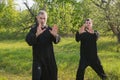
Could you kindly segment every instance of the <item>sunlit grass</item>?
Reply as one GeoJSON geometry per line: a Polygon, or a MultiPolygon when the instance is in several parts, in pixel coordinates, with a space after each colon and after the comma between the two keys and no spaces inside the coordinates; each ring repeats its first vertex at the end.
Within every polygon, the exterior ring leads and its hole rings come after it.
{"type": "MultiPolygon", "coordinates": [[[[31,80],[32,57],[32,53],[31,46],[27,46],[29,45],[24,41],[26,40],[4,40],[0,41],[0,76],[0,80],[31,80]]],[[[58,67],[58,76],[59,80],[75,80],[80,56],[79,55],[79,43],[76,42],[74,38],[62,38],[60,43],[59,44],[55,44],[54,47],[56,60],[58,67]]],[[[120,63],[120,55],[119,57],[120,52],[117,52],[116,49],[117,45],[116,40],[115,38],[105,37],[100,37],[100,39],[98,41],[98,54],[104,69],[109,78],[109,80],[118,80],[120,79],[119,74],[120,76],[120,67],[119,69],[120,63]]],[[[85,80],[100,80],[96,73],[93,71],[91,67],[89,67],[86,69],[85,76],[85,80]]]]}

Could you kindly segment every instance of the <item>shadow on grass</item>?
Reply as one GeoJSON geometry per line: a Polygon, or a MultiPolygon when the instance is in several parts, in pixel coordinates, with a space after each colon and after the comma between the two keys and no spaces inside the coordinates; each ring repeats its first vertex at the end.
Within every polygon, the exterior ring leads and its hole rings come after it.
{"type": "Polygon", "coordinates": [[[18,40],[25,39],[27,33],[25,32],[20,33],[12,32],[0,32],[0,41],[7,40],[18,40]]]}
{"type": "Polygon", "coordinates": [[[120,44],[116,43],[118,42],[112,41],[100,41],[98,44],[98,49],[99,51],[103,51],[104,50],[105,51],[118,52],[120,51],[120,48],[118,48],[120,44]]]}
{"type": "Polygon", "coordinates": [[[4,70],[6,72],[14,74],[23,74],[27,73],[31,74],[31,66],[32,58],[32,54],[29,54],[32,52],[28,49],[20,48],[22,49],[11,49],[13,50],[9,49],[0,49],[3,51],[0,51],[1,55],[0,53],[0,70],[4,70]]]}

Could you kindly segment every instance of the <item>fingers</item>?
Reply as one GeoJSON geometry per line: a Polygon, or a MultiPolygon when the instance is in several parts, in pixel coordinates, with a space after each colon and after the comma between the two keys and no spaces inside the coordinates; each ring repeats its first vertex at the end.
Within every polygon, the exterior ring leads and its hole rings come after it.
{"type": "Polygon", "coordinates": [[[49,30],[52,35],[56,37],[57,36],[57,32],[52,30],[49,30]]]}
{"type": "Polygon", "coordinates": [[[84,29],[86,26],[86,24],[82,24],[84,25],[80,28],[84,29]]]}
{"type": "Polygon", "coordinates": [[[40,29],[42,26],[40,22],[38,26],[40,29]]]}
{"type": "Polygon", "coordinates": [[[52,30],[49,30],[52,35],[54,35],[56,33],[52,30]]]}
{"type": "Polygon", "coordinates": [[[53,36],[56,36],[58,32],[58,28],[56,24],[52,27],[52,30],[49,30],[50,32],[53,36]]]}
{"type": "Polygon", "coordinates": [[[85,32],[85,24],[83,24],[83,26],[79,28],[79,33],[81,33],[85,32]]]}
{"type": "Polygon", "coordinates": [[[57,25],[55,23],[53,27],[54,29],[58,29],[57,25]]]}
{"type": "Polygon", "coordinates": [[[41,28],[42,32],[43,32],[47,29],[43,29],[43,31],[41,28]]]}
{"type": "Polygon", "coordinates": [[[52,29],[53,31],[58,32],[58,28],[56,24],[52,27],[52,29]]]}
{"type": "Polygon", "coordinates": [[[43,33],[46,29],[42,29],[41,24],[39,24],[37,28],[37,33],[36,31],[37,36],[43,33]]]}

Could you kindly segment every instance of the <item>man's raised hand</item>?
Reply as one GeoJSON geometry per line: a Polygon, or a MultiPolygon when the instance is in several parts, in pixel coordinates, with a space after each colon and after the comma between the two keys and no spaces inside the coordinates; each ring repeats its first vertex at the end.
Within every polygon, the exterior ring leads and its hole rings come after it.
{"type": "Polygon", "coordinates": [[[52,31],[51,29],[50,32],[54,37],[58,36],[58,28],[56,24],[52,27],[52,31]]]}
{"type": "Polygon", "coordinates": [[[37,28],[36,37],[37,37],[45,31],[47,29],[42,29],[42,27],[40,23],[37,28]]]}

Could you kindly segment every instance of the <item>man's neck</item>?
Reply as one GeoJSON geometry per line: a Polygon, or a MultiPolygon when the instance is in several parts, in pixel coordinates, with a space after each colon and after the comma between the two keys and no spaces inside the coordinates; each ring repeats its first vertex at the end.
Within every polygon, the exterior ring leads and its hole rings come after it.
{"type": "Polygon", "coordinates": [[[48,25],[44,25],[43,27],[42,25],[42,29],[44,29],[48,27],[48,25]]]}

